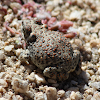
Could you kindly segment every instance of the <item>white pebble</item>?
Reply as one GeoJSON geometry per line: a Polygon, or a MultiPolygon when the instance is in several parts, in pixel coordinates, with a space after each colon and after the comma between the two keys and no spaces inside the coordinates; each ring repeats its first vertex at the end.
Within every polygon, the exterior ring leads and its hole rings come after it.
{"type": "Polygon", "coordinates": [[[6,46],[5,45],[4,50],[8,52],[12,51],[12,50],[14,47],[14,45],[8,45],[10,46],[6,46]]]}
{"type": "Polygon", "coordinates": [[[47,100],[57,100],[57,92],[56,88],[52,87],[50,87],[46,88],[46,90],[47,100]]]}
{"type": "Polygon", "coordinates": [[[42,74],[36,73],[38,74],[35,74],[36,83],[39,85],[42,83],[46,83],[46,81],[44,77],[43,78],[42,74]]]}
{"type": "Polygon", "coordinates": [[[32,82],[36,81],[35,80],[35,73],[33,71],[31,74],[26,77],[26,79],[27,79],[32,82]]]}
{"type": "Polygon", "coordinates": [[[89,83],[89,87],[90,86],[95,89],[98,90],[100,89],[100,82],[92,82],[94,83],[89,83]]]}
{"type": "Polygon", "coordinates": [[[100,49],[99,47],[98,52],[100,55],[100,49]]]}
{"type": "Polygon", "coordinates": [[[10,3],[10,6],[13,10],[14,8],[21,9],[21,7],[22,7],[20,3],[12,2],[14,3],[10,3]]]}
{"type": "Polygon", "coordinates": [[[80,19],[81,17],[81,13],[80,12],[75,10],[76,11],[71,12],[70,17],[71,20],[80,19]]]}
{"type": "Polygon", "coordinates": [[[7,82],[3,79],[0,79],[0,86],[4,87],[8,87],[8,86],[7,82]]]}
{"type": "Polygon", "coordinates": [[[15,50],[16,57],[17,56],[19,56],[22,51],[22,49],[19,49],[15,50]]]}
{"type": "Polygon", "coordinates": [[[89,88],[85,90],[85,93],[88,94],[93,95],[94,91],[93,88],[89,88]]]}
{"type": "Polygon", "coordinates": [[[90,43],[91,48],[96,47],[97,47],[98,43],[99,42],[95,39],[93,40],[91,40],[90,43]]]}
{"type": "Polygon", "coordinates": [[[58,97],[64,97],[65,93],[65,91],[63,90],[59,90],[57,93],[58,97]]]}
{"type": "Polygon", "coordinates": [[[1,85],[0,88],[0,93],[6,93],[6,91],[1,85]]]}
{"type": "Polygon", "coordinates": [[[4,59],[5,58],[4,51],[2,50],[0,50],[0,60],[4,59]]]}
{"type": "Polygon", "coordinates": [[[13,18],[14,17],[13,13],[9,14],[8,14],[4,16],[4,18],[6,22],[10,22],[13,18]]]}
{"type": "Polygon", "coordinates": [[[73,91],[72,91],[70,96],[71,100],[80,100],[82,98],[82,94],[81,96],[80,92],[76,92],[76,93],[73,91]]]}
{"type": "Polygon", "coordinates": [[[14,92],[25,93],[28,89],[28,82],[17,78],[14,78],[11,84],[13,89],[16,91],[14,92]]]}
{"type": "Polygon", "coordinates": [[[93,100],[100,100],[100,92],[97,92],[97,91],[92,95],[94,96],[90,99],[93,100]]]}
{"type": "Polygon", "coordinates": [[[35,95],[34,100],[45,100],[44,97],[44,96],[43,92],[39,92],[35,93],[35,95]]]}

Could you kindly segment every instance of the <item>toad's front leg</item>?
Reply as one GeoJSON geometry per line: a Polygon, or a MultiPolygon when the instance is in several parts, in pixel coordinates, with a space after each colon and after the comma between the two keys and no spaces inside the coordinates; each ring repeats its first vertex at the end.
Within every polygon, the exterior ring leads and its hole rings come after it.
{"type": "Polygon", "coordinates": [[[25,62],[29,61],[30,55],[29,57],[30,54],[28,49],[24,50],[22,50],[19,56],[19,59],[22,61],[20,62],[25,62]]]}
{"type": "Polygon", "coordinates": [[[55,79],[59,81],[60,81],[68,79],[69,75],[66,71],[62,69],[59,71],[60,70],[56,67],[48,67],[46,68],[45,68],[43,72],[45,76],[50,78],[55,79]]]}

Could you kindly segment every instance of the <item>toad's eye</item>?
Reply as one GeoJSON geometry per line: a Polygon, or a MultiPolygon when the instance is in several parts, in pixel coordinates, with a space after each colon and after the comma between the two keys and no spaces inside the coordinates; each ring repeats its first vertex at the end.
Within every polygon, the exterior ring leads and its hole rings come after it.
{"type": "Polygon", "coordinates": [[[29,36],[29,38],[27,40],[28,43],[31,43],[36,41],[36,35],[32,34],[34,35],[29,36]]]}

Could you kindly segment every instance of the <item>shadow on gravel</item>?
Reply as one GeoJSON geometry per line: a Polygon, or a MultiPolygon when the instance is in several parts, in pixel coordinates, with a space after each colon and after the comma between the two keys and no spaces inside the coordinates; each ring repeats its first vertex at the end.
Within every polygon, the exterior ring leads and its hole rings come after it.
{"type": "Polygon", "coordinates": [[[75,75],[75,73],[74,72],[70,74],[69,78],[66,80],[58,83],[59,85],[58,89],[64,89],[65,91],[67,90],[70,91],[68,90],[73,91],[81,91],[79,92],[84,93],[84,85],[86,84],[87,86],[88,80],[88,79],[85,72],[83,71],[79,74],[81,75],[75,75]]]}
{"type": "Polygon", "coordinates": [[[83,62],[86,61],[91,61],[92,57],[92,52],[88,51],[86,51],[84,47],[80,47],[82,48],[79,48],[79,50],[83,58],[82,62],[83,60],[83,62]]]}

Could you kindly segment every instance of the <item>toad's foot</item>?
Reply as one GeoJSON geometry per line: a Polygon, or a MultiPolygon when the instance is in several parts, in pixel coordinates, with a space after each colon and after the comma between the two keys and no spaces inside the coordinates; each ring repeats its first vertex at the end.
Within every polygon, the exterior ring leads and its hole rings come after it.
{"type": "Polygon", "coordinates": [[[24,50],[20,53],[19,58],[22,62],[27,62],[29,59],[29,50],[27,49],[25,50],[24,50]]]}
{"type": "Polygon", "coordinates": [[[49,67],[45,68],[45,70],[43,72],[45,76],[50,78],[55,79],[59,81],[65,80],[68,79],[69,75],[70,74],[66,73],[67,72],[63,70],[59,72],[60,71],[56,71],[59,70],[55,67],[49,67]]]}

